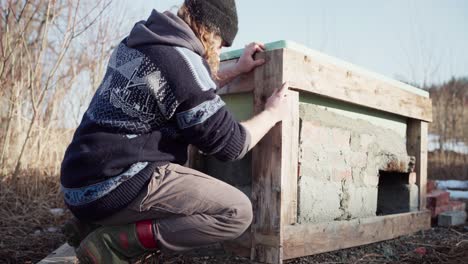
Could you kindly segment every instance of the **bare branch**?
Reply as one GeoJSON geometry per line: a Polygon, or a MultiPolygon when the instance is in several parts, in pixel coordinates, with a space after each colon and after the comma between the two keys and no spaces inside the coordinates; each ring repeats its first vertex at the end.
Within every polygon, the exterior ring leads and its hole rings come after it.
{"type": "Polygon", "coordinates": [[[109,2],[105,4],[105,5],[91,22],[87,24],[84,28],[73,36],[73,38],[75,38],[79,36],[86,31],[92,26],[93,26],[99,17],[101,17],[101,16],[106,9],[111,5],[112,1],[112,0],[109,1],[109,2]]]}

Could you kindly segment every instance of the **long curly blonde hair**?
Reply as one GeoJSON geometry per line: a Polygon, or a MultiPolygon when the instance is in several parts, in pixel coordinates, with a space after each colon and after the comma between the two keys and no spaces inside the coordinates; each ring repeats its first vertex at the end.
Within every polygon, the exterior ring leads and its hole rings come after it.
{"type": "Polygon", "coordinates": [[[218,80],[218,76],[217,73],[219,69],[220,59],[217,51],[218,47],[222,45],[222,40],[220,36],[216,30],[210,30],[207,26],[197,23],[192,17],[188,9],[184,3],[178,10],[177,15],[188,24],[205,48],[205,52],[204,57],[207,61],[211,71],[213,79],[218,80]]]}

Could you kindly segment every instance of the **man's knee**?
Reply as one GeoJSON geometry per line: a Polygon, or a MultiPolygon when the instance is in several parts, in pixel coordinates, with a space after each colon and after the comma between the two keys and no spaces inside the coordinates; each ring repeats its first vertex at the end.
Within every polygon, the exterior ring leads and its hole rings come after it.
{"type": "Polygon", "coordinates": [[[249,199],[246,195],[242,193],[239,197],[239,201],[231,207],[231,212],[234,212],[230,216],[230,220],[234,228],[234,236],[237,237],[241,235],[250,225],[252,222],[253,216],[252,205],[249,199]]]}

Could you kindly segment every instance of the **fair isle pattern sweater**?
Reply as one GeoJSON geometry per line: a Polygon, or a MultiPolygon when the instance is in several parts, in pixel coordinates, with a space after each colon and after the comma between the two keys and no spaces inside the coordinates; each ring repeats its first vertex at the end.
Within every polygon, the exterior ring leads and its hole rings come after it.
{"type": "Polygon", "coordinates": [[[213,81],[207,63],[201,56],[201,43],[181,20],[170,14],[153,11],[152,16],[136,25],[137,29],[116,48],[111,57],[102,83],[96,92],[66,152],[62,165],[61,182],[66,204],[76,217],[85,221],[95,221],[109,216],[127,206],[147,184],[156,166],[171,162],[181,164],[186,162],[188,144],[193,144],[205,153],[212,155],[223,161],[235,160],[245,154],[248,137],[244,129],[229,113],[220,97],[215,93],[216,85],[213,81]],[[167,32],[173,31],[168,39],[167,32]]]}

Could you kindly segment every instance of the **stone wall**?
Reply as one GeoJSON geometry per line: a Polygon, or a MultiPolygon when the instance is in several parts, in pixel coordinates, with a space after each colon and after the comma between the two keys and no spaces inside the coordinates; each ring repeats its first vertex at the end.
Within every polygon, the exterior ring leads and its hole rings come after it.
{"type": "MultiPolygon", "coordinates": [[[[406,120],[397,116],[363,108],[320,97],[309,96],[301,98],[300,111],[301,125],[300,129],[299,168],[298,191],[298,223],[314,223],[343,220],[365,217],[376,216],[378,201],[379,170],[402,172],[408,171],[409,158],[406,151],[406,120]]],[[[211,157],[199,157],[195,162],[196,168],[212,176],[222,180],[240,189],[250,197],[251,193],[251,174],[252,168],[250,152],[243,160],[230,163],[222,163],[211,157]]],[[[223,96],[227,104],[238,120],[245,120],[251,117],[253,98],[248,94],[223,96]]],[[[392,191],[385,192],[381,190],[380,203],[387,206],[389,202],[381,197],[392,197],[392,191]]],[[[411,192],[411,201],[415,202],[414,193],[418,191],[414,184],[408,187],[411,192]]]]}
{"type": "MultiPolygon", "coordinates": [[[[381,120],[376,122],[360,114],[348,115],[344,109],[335,109],[324,104],[313,104],[304,101],[300,106],[301,128],[300,132],[299,167],[300,168],[298,185],[299,189],[298,218],[299,223],[309,222],[314,223],[365,217],[375,216],[377,209],[379,174],[379,170],[407,171],[409,160],[406,150],[405,138],[402,132],[405,128],[404,121],[381,120]],[[400,125],[402,128],[394,129],[400,125]]],[[[380,117],[374,117],[377,121],[380,117]]]]}

